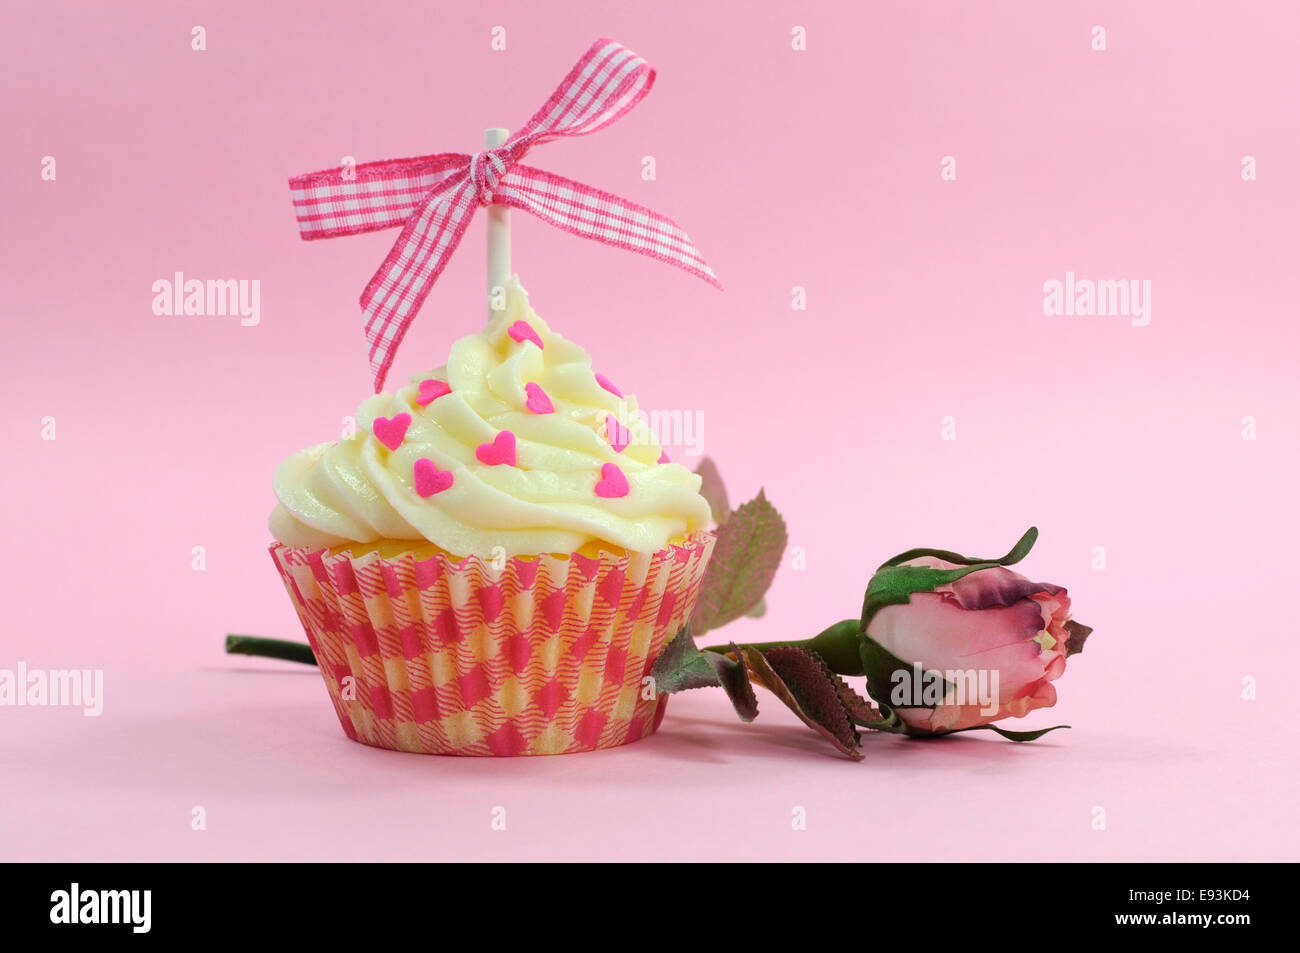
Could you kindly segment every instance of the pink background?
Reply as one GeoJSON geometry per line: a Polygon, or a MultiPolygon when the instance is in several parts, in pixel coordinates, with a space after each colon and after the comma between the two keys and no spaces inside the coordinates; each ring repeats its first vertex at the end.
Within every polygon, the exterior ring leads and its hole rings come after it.
{"type": "MultiPolygon", "coordinates": [[[[625,4],[597,15],[583,4],[315,3],[296,13],[217,3],[45,4],[12,14],[0,42],[3,305],[0,499],[5,501],[0,667],[104,668],[105,712],[0,708],[0,859],[491,858],[972,860],[1296,859],[1297,642],[1292,598],[1300,405],[1296,389],[1300,14],[1291,3],[750,3],[708,13],[695,3],[625,4]],[[975,736],[928,744],[872,736],[861,765],[838,759],[768,695],[755,725],[738,724],[717,691],[676,698],[658,736],[620,750],[558,759],[454,760],[375,751],[345,740],[313,670],[222,655],[225,632],[302,637],[266,551],[272,468],[292,450],[332,437],[369,388],[356,299],[395,233],[304,243],[296,236],[286,177],[341,162],[476,148],[484,126],[522,124],[594,37],[618,37],[659,69],[657,89],[631,114],[598,136],[544,146],[529,161],[639,200],[680,220],[726,284],[725,294],[672,269],[515,217],[515,263],[539,311],[647,406],[696,410],[737,502],[766,486],[808,563],[778,573],[767,617],[726,631],[742,641],[802,637],[856,611],[872,567],[914,544],[1001,553],[1032,523],[1043,532],[1026,572],[1069,587],[1078,617],[1097,632],[1058,685],[1061,703],[1012,727],[1075,726],[1030,746],[975,736]],[[191,277],[260,279],[262,321],[153,315],[151,284],[179,270],[191,277]],[[1042,283],[1065,274],[1152,281],[1152,320],[1044,316],[1042,283]],[[958,181],[940,181],[942,156],[956,156],[958,181]],[[807,287],[808,311],[790,310],[793,285],[807,287]],[[207,52],[189,49],[194,24],[207,28],[207,52]],[[508,28],[506,53],[488,47],[496,24],[508,28]],[[807,27],[807,52],[791,51],[793,25],[807,27]],[[207,808],[208,830],[190,830],[192,806],[207,808]],[[1242,156],[1257,157],[1258,181],[1242,181],[1242,156]],[[1091,50],[1092,26],[1107,27],[1108,50],[1091,50]],[[43,155],[57,158],[57,181],[40,180],[43,155]],[[956,417],[958,440],[939,439],[943,416],[956,417]],[[656,157],[658,180],[640,179],[643,155],[656,157]],[[808,831],[791,831],[793,807],[807,808],[808,831]],[[207,571],[191,570],[191,547],[206,547],[207,571]],[[489,829],[496,805],[508,809],[506,832],[489,829]],[[1258,701],[1241,699],[1244,676],[1258,679],[1258,701]],[[57,440],[40,439],[44,416],[57,418],[57,440]],[[1258,440],[1242,440],[1242,417],[1257,419],[1258,440]],[[1106,547],[1106,571],[1091,568],[1093,546],[1106,547]]],[[[433,292],[398,358],[394,380],[441,362],[450,342],[481,322],[482,220],[433,292]]]]}

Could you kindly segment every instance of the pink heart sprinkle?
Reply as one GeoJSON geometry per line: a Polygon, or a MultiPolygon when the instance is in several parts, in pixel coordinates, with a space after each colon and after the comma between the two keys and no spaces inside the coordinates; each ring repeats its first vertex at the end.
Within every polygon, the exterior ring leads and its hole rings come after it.
{"type": "Polygon", "coordinates": [[[601,469],[602,479],[596,484],[595,494],[603,498],[620,498],[628,495],[629,489],[627,478],[619,467],[612,463],[605,463],[601,469]]]}
{"type": "Polygon", "coordinates": [[[479,445],[476,450],[476,456],[478,460],[487,465],[516,465],[516,437],[511,431],[500,431],[492,442],[479,445]]]}
{"type": "Polygon", "coordinates": [[[658,464],[666,464],[671,462],[666,452],[667,451],[661,451],[661,454],[658,460],[658,464]]]}
{"type": "Polygon", "coordinates": [[[521,320],[516,320],[508,329],[508,335],[517,342],[532,341],[540,349],[544,349],[544,344],[542,340],[535,330],[528,324],[521,320]]]}
{"type": "Polygon", "coordinates": [[[453,473],[439,470],[429,458],[419,458],[415,463],[413,468],[415,488],[419,496],[425,498],[444,491],[453,486],[454,478],[453,473]]]}
{"type": "Polygon", "coordinates": [[[536,414],[549,414],[554,413],[554,407],[549,397],[538,384],[531,382],[525,385],[525,391],[528,396],[526,403],[526,408],[536,414]]]}
{"type": "Polygon", "coordinates": [[[450,385],[443,381],[432,379],[427,379],[420,382],[416,401],[418,405],[424,406],[451,392],[450,385]]]}
{"type": "Polygon", "coordinates": [[[631,436],[629,430],[621,425],[612,413],[606,415],[606,433],[607,439],[613,449],[617,452],[621,452],[631,443],[631,436]]]}
{"type": "Polygon", "coordinates": [[[411,414],[403,412],[396,415],[392,419],[380,417],[375,418],[372,427],[372,431],[377,439],[390,450],[395,451],[402,443],[412,421],[411,414]]]}
{"type": "Polygon", "coordinates": [[[595,373],[595,378],[598,384],[607,391],[621,398],[625,395],[606,377],[600,373],[595,373]]]}

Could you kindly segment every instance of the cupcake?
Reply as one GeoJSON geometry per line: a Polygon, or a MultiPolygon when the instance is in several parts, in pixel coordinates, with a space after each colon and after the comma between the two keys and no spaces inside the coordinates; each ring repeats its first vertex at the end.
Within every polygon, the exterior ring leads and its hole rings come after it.
{"type": "Polygon", "coordinates": [[[414,752],[482,756],[556,754],[617,746],[646,736],[658,727],[666,702],[648,679],[652,663],[693,611],[714,539],[699,476],[667,457],[637,414],[637,401],[595,370],[585,350],[556,333],[533,311],[523,288],[513,278],[506,286],[505,304],[481,331],[456,341],[445,364],[390,394],[373,395],[358,410],[356,435],[291,455],[275,472],[271,554],[300,617],[345,734],[369,745],[414,752]]]}

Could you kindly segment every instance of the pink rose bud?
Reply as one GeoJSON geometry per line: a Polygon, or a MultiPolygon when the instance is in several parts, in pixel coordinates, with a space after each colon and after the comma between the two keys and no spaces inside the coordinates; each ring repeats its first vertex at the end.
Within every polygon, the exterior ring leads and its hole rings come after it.
{"type": "MultiPolygon", "coordinates": [[[[889,705],[913,733],[939,733],[980,726],[1056,704],[1055,682],[1065,671],[1067,657],[1080,649],[1090,629],[1070,621],[1070,598],[1063,587],[1033,581],[1001,565],[991,565],[934,586],[933,591],[911,591],[906,602],[880,605],[869,618],[862,647],[875,698],[889,705]]],[[[885,569],[881,572],[907,572],[906,567],[924,567],[934,570],[961,570],[968,567],[926,554],[885,569]]]]}

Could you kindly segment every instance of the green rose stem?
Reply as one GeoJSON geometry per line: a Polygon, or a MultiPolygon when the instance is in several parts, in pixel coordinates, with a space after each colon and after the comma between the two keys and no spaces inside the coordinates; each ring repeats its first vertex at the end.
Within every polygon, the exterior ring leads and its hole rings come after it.
{"type": "Polygon", "coordinates": [[[225,650],[227,654],[237,654],[281,659],[311,665],[318,664],[310,645],[299,642],[233,634],[226,637],[225,650]]]}
{"type": "MultiPolygon", "coordinates": [[[[744,643],[742,647],[763,650],[780,647],[797,647],[811,650],[821,657],[828,667],[836,674],[854,676],[863,675],[864,671],[859,648],[859,640],[862,624],[860,619],[852,618],[833,624],[811,639],[806,640],[757,643],[744,643]]],[[[710,646],[704,650],[724,654],[729,653],[732,649],[728,646],[710,646]]]]}

